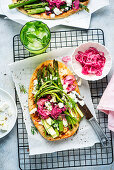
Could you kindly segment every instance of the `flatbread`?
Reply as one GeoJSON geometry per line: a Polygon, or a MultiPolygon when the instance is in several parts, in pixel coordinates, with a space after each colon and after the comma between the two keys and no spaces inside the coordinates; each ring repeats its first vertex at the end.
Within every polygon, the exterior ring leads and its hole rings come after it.
{"type": "MultiPolygon", "coordinates": [[[[79,124],[78,122],[72,130],[68,130],[67,126],[65,129],[64,127],[64,133],[59,135],[56,139],[55,137],[55,139],[49,136],[45,136],[44,128],[43,125],[39,124],[38,120],[39,121],[40,120],[36,114],[31,114],[31,118],[35,126],[43,137],[48,140],[53,141],[62,139],[67,138],[75,134],[78,129],[79,125],[79,124]]],[[[32,109],[36,108],[36,104],[34,102],[34,98],[33,100],[34,95],[32,93],[34,85],[33,81],[34,83],[34,81],[37,77],[37,73],[39,69],[43,67],[48,65],[49,64],[53,66],[53,60],[49,60],[47,61],[46,61],[40,64],[35,70],[31,78],[29,88],[28,97],[28,99],[29,113],[32,109]]],[[[58,64],[59,70],[62,68],[63,69],[67,69],[68,74],[66,75],[73,75],[71,71],[66,67],[66,65],[60,62],[58,62],[58,64]]],[[[75,91],[76,89],[76,92],[80,94],[79,90],[78,85],[77,85],[75,91]]],[[[61,74],[60,70],[59,73],[60,74],[60,78],[63,78],[63,74],[62,76],[61,74]]],[[[79,122],[81,118],[79,114],[78,117],[79,122]]],[[[75,80],[76,85],[77,83],[75,80]]]]}
{"type": "MultiPolygon", "coordinates": [[[[25,14],[34,18],[41,19],[53,20],[58,19],[65,18],[73,14],[78,12],[79,11],[83,10],[83,8],[79,8],[78,10],[72,10],[74,9],[68,10],[68,11],[63,13],[59,15],[55,15],[54,19],[53,17],[52,19],[50,15],[46,15],[45,13],[37,14],[33,14],[31,15],[26,12],[23,7],[20,7],[16,9],[20,10],[19,11],[25,14]]],[[[82,4],[86,6],[87,6],[90,0],[88,0],[84,2],[79,2],[82,4]]],[[[15,3],[19,0],[12,0],[13,2],[14,3],[15,3]]]]}

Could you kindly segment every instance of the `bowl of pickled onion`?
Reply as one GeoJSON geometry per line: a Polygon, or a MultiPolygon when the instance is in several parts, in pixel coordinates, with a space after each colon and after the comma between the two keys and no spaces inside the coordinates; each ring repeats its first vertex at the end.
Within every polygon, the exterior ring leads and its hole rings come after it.
{"type": "Polygon", "coordinates": [[[76,48],[72,56],[72,65],[74,73],[83,79],[93,81],[101,79],[106,76],[109,72],[111,68],[112,64],[112,59],[109,53],[109,52],[105,46],[99,43],[91,42],[87,42],[82,44],[76,48]]]}

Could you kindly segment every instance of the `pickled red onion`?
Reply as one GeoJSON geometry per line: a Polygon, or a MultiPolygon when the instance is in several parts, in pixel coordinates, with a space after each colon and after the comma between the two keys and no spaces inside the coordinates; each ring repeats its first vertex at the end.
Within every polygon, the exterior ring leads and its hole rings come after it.
{"type": "Polygon", "coordinates": [[[66,65],[68,61],[71,61],[71,57],[70,56],[66,56],[62,58],[62,61],[66,63],[66,65]]]}
{"type": "Polygon", "coordinates": [[[40,115],[42,119],[46,119],[51,116],[52,118],[57,119],[60,114],[66,110],[66,109],[65,105],[63,108],[59,108],[59,105],[52,102],[51,101],[52,108],[53,109],[49,111],[46,107],[45,104],[45,102],[48,102],[46,101],[50,102],[50,99],[47,99],[47,98],[51,97],[49,96],[48,95],[46,99],[44,98],[40,98],[37,103],[38,109],[37,110],[39,117],[40,115]]]}
{"type": "Polygon", "coordinates": [[[67,92],[69,92],[74,91],[76,87],[75,80],[74,76],[73,75],[70,75],[66,76],[63,80],[63,84],[68,84],[67,89],[66,87],[67,92]]]}
{"type": "Polygon", "coordinates": [[[104,53],[100,51],[99,51],[95,48],[94,47],[90,47],[89,49],[84,52],[78,51],[78,53],[75,57],[76,60],[79,61],[82,66],[82,74],[86,75],[89,74],[95,74],[97,76],[101,76],[102,74],[103,68],[105,64],[106,60],[105,56],[104,58],[104,53]]]}
{"type": "Polygon", "coordinates": [[[79,8],[80,1],[79,0],[75,0],[72,4],[72,9],[74,10],[78,10],[79,8]]]}

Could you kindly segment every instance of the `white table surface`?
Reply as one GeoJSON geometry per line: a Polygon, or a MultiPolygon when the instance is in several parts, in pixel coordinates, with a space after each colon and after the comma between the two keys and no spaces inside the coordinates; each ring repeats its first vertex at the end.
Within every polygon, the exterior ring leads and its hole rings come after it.
{"type": "MultiPolygon", "coordinates": [[[[22,26],[21,25],[10,20],[4,19],[4,16],[0,16],[0,88],[2,88],[7,91],[14,97],[14,85],[8,68],[8,64],[12,62],[13,62],[13,37],[14,35],[19,34],[19,32],[22,26]]],[[[90,28],[99,28],[103,29],[105,36],[105,43],[111,54],[113,59],[113,66],[114,64],[114,4],[114,0],[110,0],[110,6],[104,8],[96,12],[92,15],[92,19],[91,23],[90,28]]],[[[17,170],[19,169],[18,164],[18,157],[17,136],[17,129],[16,124],[15,126],[11,132],[4,138],[0,140],[0,170],[17,170]]],[[[113,164],[106,166],[89,167],[73,168],[65,168],[63,169],[70,170],[113,170],[114,168],[114,162],[113,164]]],[[[63,30],[72,29],[72,27],[60,26],[55,27],[51,30],[63,30]]],[[[114,71],[114,65],[108,77],[110,79],[111,76],[114,71]]],[[[114,142],[114,132],[113,134],[113,144],[114,142]]]]}

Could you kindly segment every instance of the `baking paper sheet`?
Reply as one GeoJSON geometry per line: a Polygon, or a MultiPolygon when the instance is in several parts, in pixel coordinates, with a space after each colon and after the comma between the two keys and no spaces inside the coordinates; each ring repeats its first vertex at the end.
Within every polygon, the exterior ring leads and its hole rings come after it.
{"type": "Polygon", "coordinates": [[[3,13],[0,5],[0,15],[3,15],[3,13]]]}
{"type": "MultiPolygon", "coordinates": [[[[84,28],[88,29],[90,24],[91,16],[92,13],[105,6],[109,5],[109,0],[90,0],[89,5],[88,3],[88,7],[90,11],[90,13],[88,13],[84,10],[79,12],[76,14],[74,14],[66,18],[62,19],[55,20],[51,20],[37,19],[42,21],[44,22],[51,28],[57,25],[64,25],[71,26],[75,27],[84,28]]],[[[6,1],[0,0],[0,7],[2,10],[4,14],[5,15],[10,19],[21,24],[25,24],[28,21],[36,20],[36,19],[23,14],[16,9],[9,10],[8,7],[8,5],[12,3],[12,0],[4,0],[6,1]]]]}
{"type": "MultiPolygon", "coordinates": [[[[45,140],[39,133],[34,135],[31,134],[31,126],[33,126],[32,122],[31,121],[28,109],[28,94],[26,94],[20,93],[19,84],[20,84],[24,85],[27,90],[28,91],[30,79],[34,70],[40,63],[46,61],[44,60],[54,59],[54,58],[60,61],[62,61],[62,57],[65,56],[71,56],[75,48],[71,48],[63,48],[52,51],[46,54],[41,54],[43,55],[36,56],[19,61],[15,63],[10,64],[10,69],[12,73],[14,83],[15,83],[16,88],[23,111],[24,119],[25,122],[28,135],[29,149],[30,155],[33,155],[45,153],[49,153],[57,151],[72,149],[87,147],[92,146],[99,141],[94,131],[90,125],[85,118],[81,121],[79,128],[79,129],[76,135],[69,138],[54,142],[45,140]]],[[[91,96],[89,86],[87,81],[82,81],[82,85],[80,89],[81,95],[85,97],[84,98],[87,104],[94,116],[95,116],[95,113],[91,99],[91,96]]],[[[68,67],[72,70],[71,64],[69,61],[68,67]]]]}

